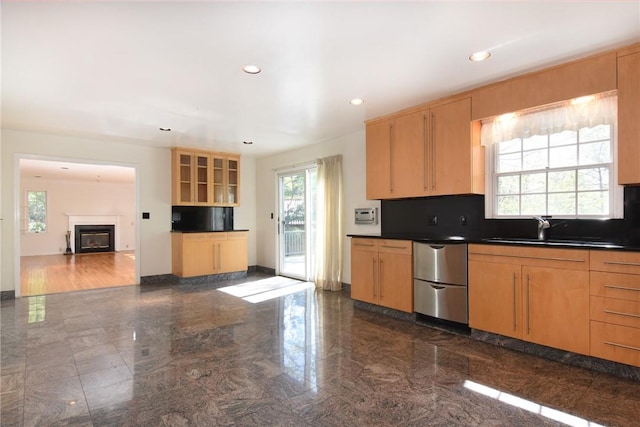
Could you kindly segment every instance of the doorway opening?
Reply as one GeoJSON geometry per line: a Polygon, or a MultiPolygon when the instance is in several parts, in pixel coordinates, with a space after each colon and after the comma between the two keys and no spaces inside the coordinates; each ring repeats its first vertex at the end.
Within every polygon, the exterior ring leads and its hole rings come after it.
{"type": "Polygon", "coordinates": [[[104,164],[86,164],[64,159],[51,159],[25,157],[17,159],[19,173],[16,187],[19,210],[16,228],[16,296],[29,296],[131,285],[139,283],[139,263],[137,255],[137,188],[135,167],[104,164]],[[43,194],[38,204],[32,203],[28,195],[43,194]]]}
{"type": "Polygon", "coordinates": [[[317,172],[317,168],[314,166],[278,174],[278,193],[279,197],[278,204],[279,208],[278,229],[279,254],[278,271],[280,275],[305,280],[310,280],[314,268],[315,222],[315,196],[317,172]]]}

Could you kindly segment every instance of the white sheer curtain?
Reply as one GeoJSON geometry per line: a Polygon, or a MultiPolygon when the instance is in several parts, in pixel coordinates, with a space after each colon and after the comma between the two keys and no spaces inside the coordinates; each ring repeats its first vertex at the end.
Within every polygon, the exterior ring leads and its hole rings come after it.
{"type": "Polygon", "coordinates": [[[316,286],[325,290],[337,291],[341,290],[342,282],[343,228],[342,222],[343,212],[342,155],[336,155],[317,160],[317,177],[316,244],[314,281],[316,286]]]}
{"type": "Polygon", "coordinates": [[[617,95],[610,93],[605,93],[589,97],[584,97],[557,105],[546,107],[537,111],[526,111],[505,117],[501,116],[493,120],[483,121],[481,140],[483,145],[489,145],[495,143],[512,140],[516,138],[527,138],[533,135],[558,133],[567,130],[578,130],[585,127],[594,127],[600,124],[615,124],[617,119],[617,95]]]}

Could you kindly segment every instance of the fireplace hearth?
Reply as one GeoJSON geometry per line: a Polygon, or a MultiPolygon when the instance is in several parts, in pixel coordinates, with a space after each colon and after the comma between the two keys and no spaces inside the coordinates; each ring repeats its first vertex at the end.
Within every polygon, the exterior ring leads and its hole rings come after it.
{"type": "Polygon", "coordinates": [[[111,252],[115,250],[115,225],[75,225],[75,253],[111,252]]]}

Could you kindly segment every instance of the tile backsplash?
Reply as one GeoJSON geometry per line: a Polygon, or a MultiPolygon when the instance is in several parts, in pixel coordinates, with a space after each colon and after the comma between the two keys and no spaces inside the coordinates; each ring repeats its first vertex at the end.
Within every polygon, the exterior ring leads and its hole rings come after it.
{"type": "MultiPolygon", "coordinates": [[[[460,196],[443,196],[397,200],[382,200],[381,205],[381,230],[383,235],[409,236],[442,239],[458,236],[470,239],[480,239],[486,237],[526,237],[535,238],[537,234],[537,222],[532,219],[484,219],[484,195],[462,195],[460,196]]],[[[640,242],[640,187],[625,187],[624,196],[624,219],[601,220],[595,219],[551,219],[551,238],[582,239],[614,241],[627,243],[640,242]]]]}

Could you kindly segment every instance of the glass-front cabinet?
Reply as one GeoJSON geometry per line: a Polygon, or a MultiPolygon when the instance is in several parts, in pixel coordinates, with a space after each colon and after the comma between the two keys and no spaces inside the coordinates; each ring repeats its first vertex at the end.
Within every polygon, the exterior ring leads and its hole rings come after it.
{"type": "Polygon", "coordinates": [[[239,206],[239,164],[240,166],[239,156],[225,153],[212,154],[213,170],[213,206],[239,206]]]}
{"type": "Polygon", "coordinates": [[[240,156],[235,154],[202,151],[180,148],[173,148],[172,153],[172,205],[183,206],[239,206],[239,176],[240,156]]]}

